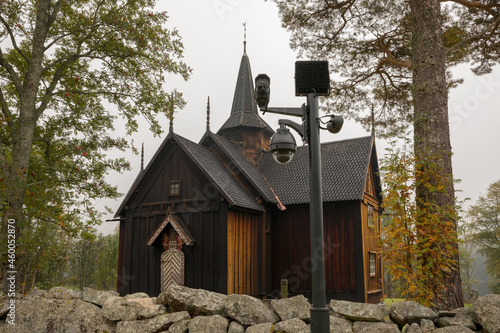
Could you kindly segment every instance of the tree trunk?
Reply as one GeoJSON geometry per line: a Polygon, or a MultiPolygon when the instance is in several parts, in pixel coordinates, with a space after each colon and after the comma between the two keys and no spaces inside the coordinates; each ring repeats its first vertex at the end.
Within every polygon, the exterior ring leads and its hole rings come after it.
{"type": "MultiPolygon", "coordinates": [[[[2,235],[6,235],[7,220],[15,220],[15,234],[18,247],[21,237],[21,226],[23,222],[23,209],[24,197],[27,186],[27,173],[29,169],[32,147],[38,114],[36,107],[38,90],[42,74],[42,64],[45,50],[44,46],[51,23],[51,10],[54,10],[51,0],[41,0],[37,3],[39,9],[37,13],[31,51],[25,59],[27,63],[27,70],[21,85],[21,78],[16,76],[12,78],[16,85],[16,89],[19,96],[19,117],[14,127],[10,129],[12,137],[12,161],[6,177],[7,207],[2,223],[2,235]]],[[[7,290],[7,266],[2,259],[1,278],[1,289],[7,290]]],[[[16,250],[16,263],[19,263],[19,254],[16,250]]]]}
{"type": "MultiPolygon", "coordinates": [[[[425,185],[418,185],[416,190],[417,204],[421,208],[427,203],[432,202],[441,207],[454,205],[454,187],[452,179],[451,147],[449,130],[448,109],[448,93],[447,88],[445,54],[442,39],[442,32],[439,0],[410,0],[412,24],[412,61],[413,83],[412,90],[414,105],[414,133],[415,155],[418,161],[424,162],[439,157],[438,174],[436,178],[447,179],[445,190],[441,192],[431,192],[425,185]]],[[[457,254],[455,268],[445,282],[446,288],[444,292],[440,291],[441,296],[436,302],[442,308],[455,308],[463,306],[462,288],[457,254]]],[[[438,179],[431,179],[431,185],[437,186],[438,179]]]]}

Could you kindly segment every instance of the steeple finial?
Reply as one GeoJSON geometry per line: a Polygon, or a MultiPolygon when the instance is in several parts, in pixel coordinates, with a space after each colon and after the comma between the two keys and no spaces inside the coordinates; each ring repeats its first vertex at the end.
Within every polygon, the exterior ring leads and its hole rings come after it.
{"type": "Polygon", "coordinates": [[[142,143],[141,156],[141,172],[144,168],[144,142],[142,143]]]}
{"type": "Polygon", "coordinates": [[[246,42],[247,44],[246,39],[246,22],[243,23],[244,29],[244,43],[243,41],[244,45],[244,53],[246,53],[246,42]]]}
{"type": "Polygon", "coordinates": [[[375,136],[375,117],[374,106],[372,103],[371,110],[371,132],[372,136],[375,136]]]}
{"type": "Polygon", "coordinates": [[[210,98],[208,95],[207,106],[207,119],[206,130],[209,131],[210,131],[210,98]]]}

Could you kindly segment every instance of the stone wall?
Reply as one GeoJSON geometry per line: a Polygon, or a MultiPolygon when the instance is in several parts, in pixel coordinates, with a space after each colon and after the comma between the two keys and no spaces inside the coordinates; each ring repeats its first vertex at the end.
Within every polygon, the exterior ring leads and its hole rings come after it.
{"type": "MultiPolygon", "coordinates": [[[[19,297],[15,301],[15,310],[12,312],[11,300],[0,294],[0,332],[56,333],[61,332],[75,333],[79,332],[124,333],[148,332],[152,333],[161,332],[191,333],[206,332],[215,333],[310,332],[310,304],[304,296],[297,296],[280,300],[261,300],[245,295],[224,295],[207,291],[179,286],[173,286],[157,297],[151,298],[146,294],[140,293],[120,297],[116,292],[105,292],[87,288],[82,292],[76,292],[59,286],[47,291],[36,289],[23,298],[19,297]]],[[[388,311],[381,305],[366,304],[332,300],[330,304],[330,332],[351,333],[388,333],[395,332],[416,333],[420,332],[453,333],[477,332],[500,333],[500,295],[486,295],[477,299],[473,309],[463,308],[450,311],[437,312],[413,302],[394,303],[388,311]]]]}

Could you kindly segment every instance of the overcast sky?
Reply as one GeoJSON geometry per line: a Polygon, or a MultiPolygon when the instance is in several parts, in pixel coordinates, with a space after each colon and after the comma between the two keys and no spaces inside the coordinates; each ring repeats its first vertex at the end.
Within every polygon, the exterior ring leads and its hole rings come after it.
{"type": "MultiPolygon", "coordinates": [[[[168,27],[176,27],[182,37],[185,49],[184,60],[194,70],[191,79],[186,82],[179,78],[167,78],[167,87],[176,88],[183,92],[187,105],[175,115],[174,129],[176,133],[197,143],[205,132],[207,96],[211,97],[211,129],[215,133],[229,116],[240,62],[243,51],[243,22],[247,23],[247,51],[250,61],[253,77],[261,73],[267,73],[271,79],[271,106],[300,106],[306,98],[294,96],[294,66],[297,54],[289,48],[289,34],[282,28],[276,6],[273,1],[253,0],[164,0],[158,2],[158,9],[168,11],[170,19],[168,27]]],[[[469,197],[474,204],[480,194],[485,194],[487,186],[500,178],[500,133],[498,129],[500,122],[500,69],[496,69],[493,73],[479,78],[474,76],[466,65],[453,70],[454,78],[463,77],[466,82],[451,92],[449,104],[451,135],[453,151],[454,177],[463,180],[456,187],[460,200],[469,197]]],[[[151,136],[146,123],[132,138],[137,147],[145,143],[145,165],[149,162],[168,132],[168,121],[164,118],[165,133],[160,138],[151,136]]],[[[111,183],[117,185],[120,192],[126,193],[140,170],[140,156],[129,155],[133,171],[122,174],[113,174],[108,178],[111,183]]],[[[335,136],[323,130],[321,134],[322,142],[370,135],[352,120],[346,120],[342,131],[335,136]]],[[[274,128],[278,128],[277,121],[280,117],[267,113],[263,118],[274,128]]],[[[109,205],[115,212],[122,200],[110,201],[102,200],[97,206],[109,205]]],[[[386,143],[378,139],[377,147],[379,158],[385,153],[386,143]]],[[[116,228],[116,223],[108,222],[100,228],[104,233],[116,228]]]]}

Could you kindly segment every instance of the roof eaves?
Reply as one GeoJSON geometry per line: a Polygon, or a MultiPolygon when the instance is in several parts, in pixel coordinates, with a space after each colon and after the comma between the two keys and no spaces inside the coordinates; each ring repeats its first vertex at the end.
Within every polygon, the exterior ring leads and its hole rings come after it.
{"type": "MultiPolygon", "coordinates": [[[[367,178],[370,165],[370,162],[372,154],[374,139],[373,141],[373,136],[371,136],[369,146],[371,147],[368,149],[368,153],[365,160],[364,165],[363,181],[362,184],[366,185],[367,178]]],[[[364,196],[365,186],[362,186],[358,199],[362,200],[364,196]]]]}

